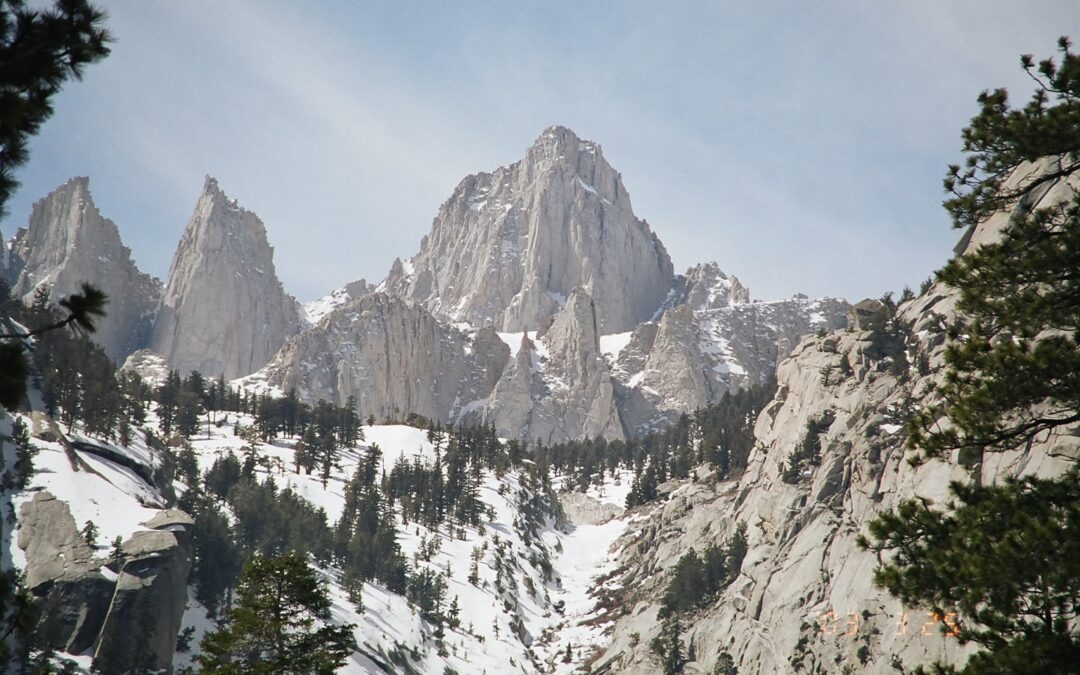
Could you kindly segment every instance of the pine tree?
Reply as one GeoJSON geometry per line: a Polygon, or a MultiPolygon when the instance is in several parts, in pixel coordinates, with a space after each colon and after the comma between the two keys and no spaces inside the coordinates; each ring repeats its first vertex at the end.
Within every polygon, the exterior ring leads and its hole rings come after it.
{"type": "Polygon", "coordinates": [[[0,62],[5,66],[0,76],[0,204],[0,217],[6,215],[5,204],[18,185],[13,176],[13,170],[28,160],[27,141],[52,113],[51,100],[69,77],[80,78],[84,66],[108,55],[110,36],[103,27],[105,13],[82,0],[66,0],[47,10],[29,9],[23,0],[8,0],[0,10],[0,62]]]}
{"type": "Polygon", "coordinates": [[[343,664],[356,647],[352,634],[354,625],[320,625],[329,619],[330,601],[327,592],[302,553],[291,552],[275,558],[256,556],[246,566],[238,590],[237,604],[228,611],[223,627],[206,635],[201,643],[200,665],[208,672],[246,674],[285,674],[332,673],[343,664]]]}
{"type": "Polygon", "coordinates": [[[685,649],[682,640],[683,626],[678,616],[673,614],[667,617],[662,623],[660,633],[650,643],[652,650],[660,659],[663,675],[675,675],[681,672],[687,661],[685,649]]]}
{"type": "Polygon", "coordinates": [[[118,534],[112,542],[113,549],[111,555],[113,564],[118,572],[123,568],[124,560],[126,554],[123,547],[123,538],[118,534]]]}
{"type": "Polygon", "coordinates": [[[723,651],[718,656],[712,672],[713,675],[738,675],[738,670],[735,664],[734,659],[729,652],[723,651]]]}
{"type": "Polygon", "coordinates": [[[88,520],[81,531],[81,533],[86,544],[92,548],[96,547],[96,542],[98,531],[96,524],[88,520]]]}
{"type": "Polygon", "coordinates": [[[955,500],[942,511],[921,500],[906,501],[896,512],[883,515],[870,524],[870,533],[878,543],[872,546],[864,539],[859,542],[878,551],[895,550],[897,555],[875,573],[875,581],[910,606],[926,606],[939,616],[942,630],[965,642],[971,641],[987,649],[972,656],[961,673],[1030,672],[1069,674],[1080,660],[1080,640],[1075,621],[1080,612],[1080,487],[1080,474],[1074,470],[1062,480],[1027,478],[989,487],[952,484],[955,500]]]}
{"type": "Polygon", "coordinates": [[[27,488],[33,476],[33,459],[37,452],[37,448],[31,443],[29,430],[21,418],[16,418],[13,423],[12,440],[15,447],[15,461],[13,466],[15,487],[20,490],[27,488]]]}
{"type": "MultiPolygon", "coordinates": [[[[998,238],[952,260],[937,278],[959,290],[958,321],[946,352],[946,380],[940,391],[943,403],[916,416],[910,426],[912,445],[931,457],[959,449],[961,462],[978,466],[983,453],[1017,448],[1048,432],[1072,430],[1080,419],[1080,207],[1080,196],[1047,205],[1040,201],[1047,188],[1080,172],[1080,59],[1062,37],[1060,64],[1049,58],[1035,65],[1030,56],[1021,57],[1022,66],[1039,84],[1029,104],[1013,110],[1003,88],[980,95],[981,110],[963,134],[966,165],[951,167],[944,185],[954,194],[945,204],[957,227],[973,228],[996,212],[1010,214],[998,238]],[[1043,161],[1040,169],[1025,163],[1043,161]]],[[[953,500],[941,511],[925,500],[912,500],[870,523],[870,536],[859,543],[879,553],[895,552],[877,572],[875,582],[911,605],[924,606],[943,618],[956,611],[956,619],[942,628],[983,647],[960,670],[938,663],[933,667],[940,672],[989,673],[1016,672],[1073,673],[1080,657],[1080,475],[1075,468],[1062,478],[1010,480],[995,486],[952,484],[953,500]]]]}
{"type": "Polygon", "coordinates": [[[941,393],[949,408],[936,408],[917,418],[911,442],[933,456],[958,448],[976,452],[1012,449],[1045,431],[1080,422],[1080,281],[1080,195],[1062,203],[1043,205],[1034,197],[1050,186],[1080,171],[1080,56],[1070,52],[1068,39],[1060,39],[1061,65],[1048,58],[1035,69],[1030,55],[1022,58],[1023,67],[1040,83],[1030,103],[1022,109],[1012,109],[1003,88],[979,96],[981,111],[964,132],[964,148],[969,154],[966,168],[951,167],[945,185],[955,196],[945,203],[957,227],[971,227],[998,211],[1013,213],[998,239],[951,261],[937,277],[960,291],[958,337],[947,350],[948,379],[941,393]],[[1028,171],[1024,163],[1050,157],[1046,171],[1007,183],[1013,173],[1028,171]],[[953,426],[946,430],[932,425],[944,413],[953,426]]]}
{"type": "Polygon", "coordinates": [[[230,532],[229,522],[223,512],[207,500],[202,500],[194,511],[195,520],[193,530],[194,562],[190,578],[196,588],[196,597],[214,616],[235,585],[242,566],[241,554],[230,532]]]}

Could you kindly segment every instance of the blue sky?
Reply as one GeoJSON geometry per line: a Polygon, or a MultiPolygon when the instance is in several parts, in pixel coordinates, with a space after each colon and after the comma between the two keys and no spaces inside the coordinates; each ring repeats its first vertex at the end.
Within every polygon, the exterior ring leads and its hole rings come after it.
{"type": "Polygon", "coordinates": [[[23,184],[0,227],[6,236],[26,223],[32,203],[73,175],[89,175],[96,204],[115,223],[143,269],[163,278],[207,173],[265,222],[285,288],[306,301],[360,277],[379,281],[395,258],[414,255],[439,206],[463,176],[516,161],[545,127],[559,123],[602,145],[609,161],[621,172],[638,216],[647,219],[680,269],[711,259],[749,286],[755,299],[780,298],[796,292],[858,299],[917,284],[943,263],[957,237],[940,205],[945,166],[960,159],[960,130],[976,111],[975,97],[983,89],[1007,85],[1016,101],[1026,99],[1032,86],[1018,66],[1020,53],[1049,56],[1062,33],[1080,38],[1080,9],[1074,0],[846,2],[241,2],[127,0],[99,3],[109,11],[114,53],[57,96],[56,113],[31,144],[31,161],[17,174],[23,184]]]}

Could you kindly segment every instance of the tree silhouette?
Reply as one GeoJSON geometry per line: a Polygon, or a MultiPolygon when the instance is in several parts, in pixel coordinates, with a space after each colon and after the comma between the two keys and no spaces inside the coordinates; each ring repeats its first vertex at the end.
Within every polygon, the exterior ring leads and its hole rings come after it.
{"type": "Polygon", "coordinates": [[[16,408],[22,401],[25,395],[25,384],[29,370],[21,340],[54,330],[70,327],[78,332],[93,333],[96,328],[95,319],[105,316],[104,308],[108,301],[106,294],[90,284],[82,283],[81,292],[62,299],[58,304],[67,311],[67,315],[60,320],[23,332],[0,334],[0,339],[15,340],[21,341],[0,344],[0,405],[8,409],[16,408]]]}
{"type": "Polygon", "coordinates": [[[18,185],[12,172],[28,159],[27,141],[53,113],[51,100],[68,78],[81,78],[83,67],[108,55],[107,43],[112,39],[102,25],[106,14],[85,0],[58,0],[53,7],[41,10],[28,8],[25,0],[5,0],[0,6],[0,217],[6,215],[5,204],[18,185]]]}
{"type": "MultiPolygon", "coordinates": [[[[106,45],[110,38],[103,26],[105,14],[84,0],[58,0],[54,7],[46,9],[29,9],[24,0],[2,0],[0,4],[0,219],[7,215],[6,204],[18,184],[13,171],[28,159],[27,141],[52,113],[51,99],[69,77],[79,78],[84,65],[100,59],[110,53],[106,45]]],[[[9,665],[9,638],[13,635],[24,647],[29,637],[32,604],[14,570],[0,571],[0,671],[9,665]]],[[[0,405],[9,409],[20,404],[25,394],[25,384],[29,369],[20,342],[0,342],[0,405]]],[[[104,294],[88,285],[78,299],[63,307],[69,312],[70,324],[87,332],[93,332],[95,317],[103,316],[104,294]]]]}

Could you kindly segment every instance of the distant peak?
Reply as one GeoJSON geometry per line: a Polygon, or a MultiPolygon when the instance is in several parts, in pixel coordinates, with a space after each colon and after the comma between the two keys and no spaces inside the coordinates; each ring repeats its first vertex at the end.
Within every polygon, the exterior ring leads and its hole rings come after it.
{"type": "Polygon", "coordinates": [[[85,176],[74,176],[50,193],[47,198],[55,196],[65,198],[70,198],[70,196],[90,197],[89,181],[89,177],[85,176]]]}
{"type": "Polygon", "coordinates": [[[539,147],[575,147],[592,151],[600,148],[599,144],[592,141],[582,139],[570,129],[566,127],[558,125],[547,127],[536,140],[533,145],[534,148],[539,147]]]}
{"type": "Polygon", "coordinates": [[[545,128],[538,140],[539,141],[549,138],[575,140],[580,140],[580,138],[569,128],[559,125],[555,125],[545,128]]]}
{"type": "Polygon", "coordinates": [[[203,189],[204,194],[223,194],[218,182],[217,179],[207,174],[205,177],[203,189]]]}
{"type": "Polygon", "coordinates": [[[86,191],[89,191],[90,180],[88,176],[74,176],[68,180],[65,184],[80,188],[86,191]]]}
{"type": "Polygon", "coordinates": [[[206,175],[202,192],[202,197],[207,197],[214,203],[233,209],[246,210],[241,207],[236,199],[227,195],[221,187],[217,179],[209,175],[206,175]]]}
{"type": "Polygon", "coordinates": [[[89,188],[89,178],[85,176],[74,176],[53,190],[47,195],[35,203],[34,208],[36,209],[41,205],[48,203],[71,202],[76,201],[92,209],[96,209],[89,188]]]}

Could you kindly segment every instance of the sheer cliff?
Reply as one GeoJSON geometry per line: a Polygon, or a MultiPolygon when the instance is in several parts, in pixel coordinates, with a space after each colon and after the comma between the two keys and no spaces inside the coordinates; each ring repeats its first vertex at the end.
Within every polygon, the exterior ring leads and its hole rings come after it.
{"type": "Polygon", "coordinates": [[[151,348],[162,355],[171,366],[185,372],[196,370],[208,376],[224,375],[233,378],[251,373],[266,363],[300,326],[300,306],[283,288],[275,273],[272,248],[268,243],[264,226],[257,216],[227,197],[213,178],[208,177],[173,259],[160,310],[154,326],[151,348]]]}
{"type": "MultiPolygon", "coordinates": [[[[741,672],[849,672],[886,673],[939,658],[955,663],[965,660],[965,647],[940,631],[941,619],[923,609],[907,607],[872,584],[877,558],[855,544],[873,518],[915,496],[946,504],[950,481],[993,483],[1011,476],[1058,476],[1080,458],[1080,445],[1075,428],[1062,430],[1011,451],[962,462],[958,454],[912,466],[903,424],[909,413],[934,401],[943,372],[946,331],[955,316],[956,290],[929,283],[919,296],[901,303],[894,317],[876,300],[857,304],[848,329],[806,337],[779,367],[777,396],[756,421],[754,448],[746,472],[735,480],[720,481],[702,469],[694,480],[667,486],[667,500],[641,508],[615,549],[620,572],[611,582],[617,602],[610,602],[611,642],[590,662],[594,673],[654,673],[658,664],[648,645],[659,630],[661,596],[677,560],[688,551],[724,542],[740,524],[746,525],[749,549],[740,574],[707,605],[684,616],[684,643],[694,645],[694,657],[683,672],[710,672],[725,651],[741,672]],[[882,330],[901,336],[901,348],[882,351],[882,330]],[[796,451],[810,435],[820,449],[816,457],[799,456],[796,451]]],[[[1010,214],[1001,212],[964,237],[959,251],[992,239],[1010,214]]],[[[1063,198],[1077,188],[1060,181],[1038,197],[1045,203],[1063,198]]]]}

